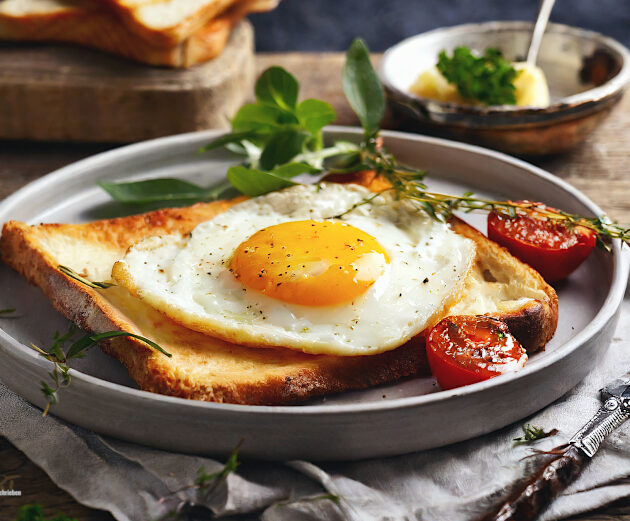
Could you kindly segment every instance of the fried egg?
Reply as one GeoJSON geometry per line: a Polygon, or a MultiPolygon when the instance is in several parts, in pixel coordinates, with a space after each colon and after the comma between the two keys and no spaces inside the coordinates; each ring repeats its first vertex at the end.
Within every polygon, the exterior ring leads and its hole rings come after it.
{"type": "Polygon", "coordinates": [[[285,347],[313,354],[370,355],[396,348],[441,318],[447,308],[459,298],[475,252],[474,242],[452,231],[447,224],[438,222],[417,211],[409,201],[398,201],[384,194],[365,204],[360,204],[374,194],[361,186],[323,183],[319,185],[298,185],[239,203],[211,220],[200,224],[186,237],[172,235],[151,237],[131,247],[123,259],[114,265],[112,277],[133,294],[174,320],[194,330],[238,344],[259,347],[285,347]]]}

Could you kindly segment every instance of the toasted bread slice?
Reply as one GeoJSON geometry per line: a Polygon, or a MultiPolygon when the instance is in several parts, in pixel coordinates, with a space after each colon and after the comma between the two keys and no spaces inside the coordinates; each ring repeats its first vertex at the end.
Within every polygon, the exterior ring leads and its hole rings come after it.
{"type": "Polygon", "coordinates": [[[157,44],[153,41],[144,39],[132,31],[109,9],[89,3],[64,0],[4,0],[0,5],[0,39],[34,41],[44,41],[77,44],[116,54],[136,61],[153,65],[176,67],[187,67],[210,60],[221,53],[235,24],[249,12],[250,2],[241,2],[236,4],[216,18],[209,20],[186,38],[177,43],[167,44],[157,44]]]}
{"type": "MultiPolygon", "coordinates": [[[[411,376],[428,374],[422,334],[395,350],[372,356],[342,357],[326,355],[310,355],[288,349],[250,348],[231,344],[190,330],[171,321],[120,287],[114,287],[102,290],[92,289],[61,273],[57,266],[66,265],[92,280],[108,280],[114,261],[122,257],[129,246],[145,237],[169,233],[187,234],[198,224],[225,210],[239,200],[197,204],[187,208],[158,210],[146,214],[82,224],[45,224],[34,226],[12,221],[5,224],[0,239],[0,253],[3,261],[41,288],[57,310],[86,330],[100,332],[118,329],[142,335],[155,341],[172,354],[171,359],[133,338],[120,337],[101,344],[104,351],[122,362],[141,389],[193,399],[244,404],[287,404],[324,394],[369,387],[411,376]]],[[[537,273],[462,221],[453,221],[454,229],[475,241],[478,253],[474,269],[467,282],[469,289],[455,306],[456,313],[468,314],[488,313],[508,320],[517,336],[530,351],[540,348],[552,337],[557,319],[557,298],[554,291],[537,273]]]]}
{"type": "Polygon", "coordinates": [[[188,38],[211,20],[227,10],[235,7],[251,12],[260,12],[270,10],[277,6],[280,0],[99,0],[99,4],[107,4],[110,9],[117,14],[131,32],[157,45],[174,45],[188,38]]]}

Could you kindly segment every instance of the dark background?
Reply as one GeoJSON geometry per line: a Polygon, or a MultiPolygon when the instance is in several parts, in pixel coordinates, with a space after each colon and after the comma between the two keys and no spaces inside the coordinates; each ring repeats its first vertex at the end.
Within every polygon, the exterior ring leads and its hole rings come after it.
{"type": "MultiPolygon", "coordinates": [[[[355,36],[363,36],[372,51],[382,51],[402,39],[437,27],[493,20],[534,20],[538,9],[538,0],[283,0],[275,11],[250,16],[256,28],[257,51],[344,51],[355,36]]],[[[630,46],[630,0],[557,0],[551,16],[552,21],[599,31],[630,46]]]]}

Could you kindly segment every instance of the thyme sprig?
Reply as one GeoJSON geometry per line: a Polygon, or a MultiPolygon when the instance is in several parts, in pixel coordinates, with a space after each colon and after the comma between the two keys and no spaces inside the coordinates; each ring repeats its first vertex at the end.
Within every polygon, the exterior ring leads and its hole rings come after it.
{"type": "Polygon", "coordinates": [[[508,217],[515,217],[520,214],[525,215],[535,214],[538,218],[542,218],[568,228],[582,226],[596,233],[598,246],[610,252],[610,246],[603,238],[618,239],[624,244],[630,245],[630,228],[625,228],[609,221],[605,216],[591,218],[550,208],[535,202],[525,201],[520,202],[491,200],[475,197],[472,192],[467,192],[459,196],[454,196],[425,190],[425,185],[407,177],[402,177],[393,172],[382,173],[392,184],[392,188],[388,191],[394,191],[396,198],[414,201],[423,210],[433,218],[445,222],[458,210],[467,213],[475,211],[495,212],[508,217]]]}
{"type": "Polygon", "coordinates": [[[123,336],[135,338],[142,341],[166,356],[173,356],[154,342],[142,336],[122,331],[111,331],[99,334],[87,334],[77,340],[74,337],[79,330],[76,325],[71,324],[67,332],[62,335],[56,330],[53,337],[53,344],[45,351],[34,344],[30,345],[43,357],[53,363],[53,370],[48,373],[51,383],[41,380],[41,390],[47,401],[43,416],[47,415],[51,406],[58,402],[58,393],[61,388],[69,386],[72,378],[69,373],[70,368],[68,364],[69,359],[82,358],[89,349],[104,340],[123,336]],[[71,342],[69,349],[64,353],[64,347],[71,342]]]}
{"type": "MultiPolygon", "coordinates": [[[[170,500],[178,494],[184,492],[191,490],[198,490],[200,494],[206,497],[225,481],[230,474],[235,473],[241,463],[239,460],[239,452],[245,440],[241,439],[235,448],[231,452],[223,466],[219,471],[212,473],[207,473],[205,467],[200,467],[197,472],[197,476],[193,484],[172,492],[168,495],[160,498],[159,502],[164,503],[170,500]]],[[[179,501],[175,508],[160,518],[160,521],[182,521],[189,518],[186,515],[187,512],[197,506],[197,503],[189,500],[179,501]]]]}
{"type": "MultiPolygon", "coordinates": [[[[604,216],[591,218],[549,208],[538,203],[488,200],[476,197],[470,192],[455,196],[428,191],[426,186],[423,182],[424,172],[399,165],[393,155],[384,148],[376,122],[380,121],[384,115],[384,105],[381,96],[375,95],[382,87],[369,59],[369,52],[362,40],[355,40],[348,51],[343,80],[344,92],[350,104],[357,114],[363,126],[364,136],[359,153],[353,164],[346,165],[344,169],[332,173],[348,173],[363,169],[373,170],[379,175],[383,176],[391,185],[391,189],[381,192],[393,191],[395,198],[413,201],[417,206],[431,217],[440,221],[447,221],[457,209],[466,213],[474,211],[496,212],[509,217],[515,217],[520,213],[534,213],[538,216],[568,227],[582,226],[596,233],[598,246],[610,251],[610,247],[603,239],[619,239],[624,244],[630,244],[630,230],[611,222],[604,216]]],[[[375,198],[369,197],[362,204],[370,202],[375,198]]]]}
{"type": "Polygon", "coordinates": [[[63,265],[58,265],[58,269],[67,276],[91,288],[96,289],[106,289],[110,287],[117,285],[110,282],[93,282],[82,276],[75,271],[68,267],[63,265]]]}
{"type": "MultiPolygon", "coordinates": [[[[361,39],[355,39],[347,52],[342,77],[344,94],[363,127],[364,135],[360,144],[339,141],[324,149],[322,128],[336,118],[331,106],[320,100],[297,101],[299,86],[296,79],[281,68],[273,67],[264,72],[258,80],[256,88],[257,102],[241,108],[232,121],[232,132],[213,140],[204,150],[224,147],[243,155],[243,164],[229,168],[227,174],[228,180],[235,189],[248,196],[256,196],[297,184],[294,178],[302,174],[350,174],[365,170],[372,170],[389,181],[395,198],[413,200],[420,209],[436,220],[447,221],[455,211],[493,211],[513,218],[520,212],[531,212],[567,227],[582,226],[597,233],[597,245],[610,251],[606,239],[618,239],[630,245],[630,230],[611,222],[603,216],[591,218],[545,208],[534,203],[488,200],[476,197],[470,192],[455,196],[428,191],[424,182],[425,171],[402,166],[383,145],[379,127],[385,113],[385,97],[383,87],[372,65],[368,48],[361,39]]],[[[161,202],[172,206],[175,199],[189,203],[209,200],[207,190],[185,181],[173,179],[153,179],[127,183],[101,183],[115,199],[126,204],[134,203],[161,202]]],[[[218,192],[212,191],[212,198],[224,193],[226,184],[218,192]]],[[[486,68],[489,57],[485,56],[480,63],[486,68]]]]}
{"type": "Polygon", "coordinates": [[[559,432],[555,428],[549,431],[545,431],[542,427],[537,427],[533,425],[529,424],[522,425],[523,436],[519,437],[513,439],[513,447],[517,446],[531,443],[534,441],[554,436],[559,432]]]}

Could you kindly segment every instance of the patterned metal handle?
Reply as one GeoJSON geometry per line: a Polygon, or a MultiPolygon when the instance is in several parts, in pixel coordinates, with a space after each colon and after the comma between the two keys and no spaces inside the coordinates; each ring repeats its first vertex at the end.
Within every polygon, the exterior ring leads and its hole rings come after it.
{"type": "Polygon", "coordinates": [[[569,443],[583,451],[587,456],[592,457],[596,453],[604,439],[613,431],[623,423],[630,417],[630,402],[626,399],[615,396],[610,396],[600,408],[593,418],[569,440],[569,443]]]}

